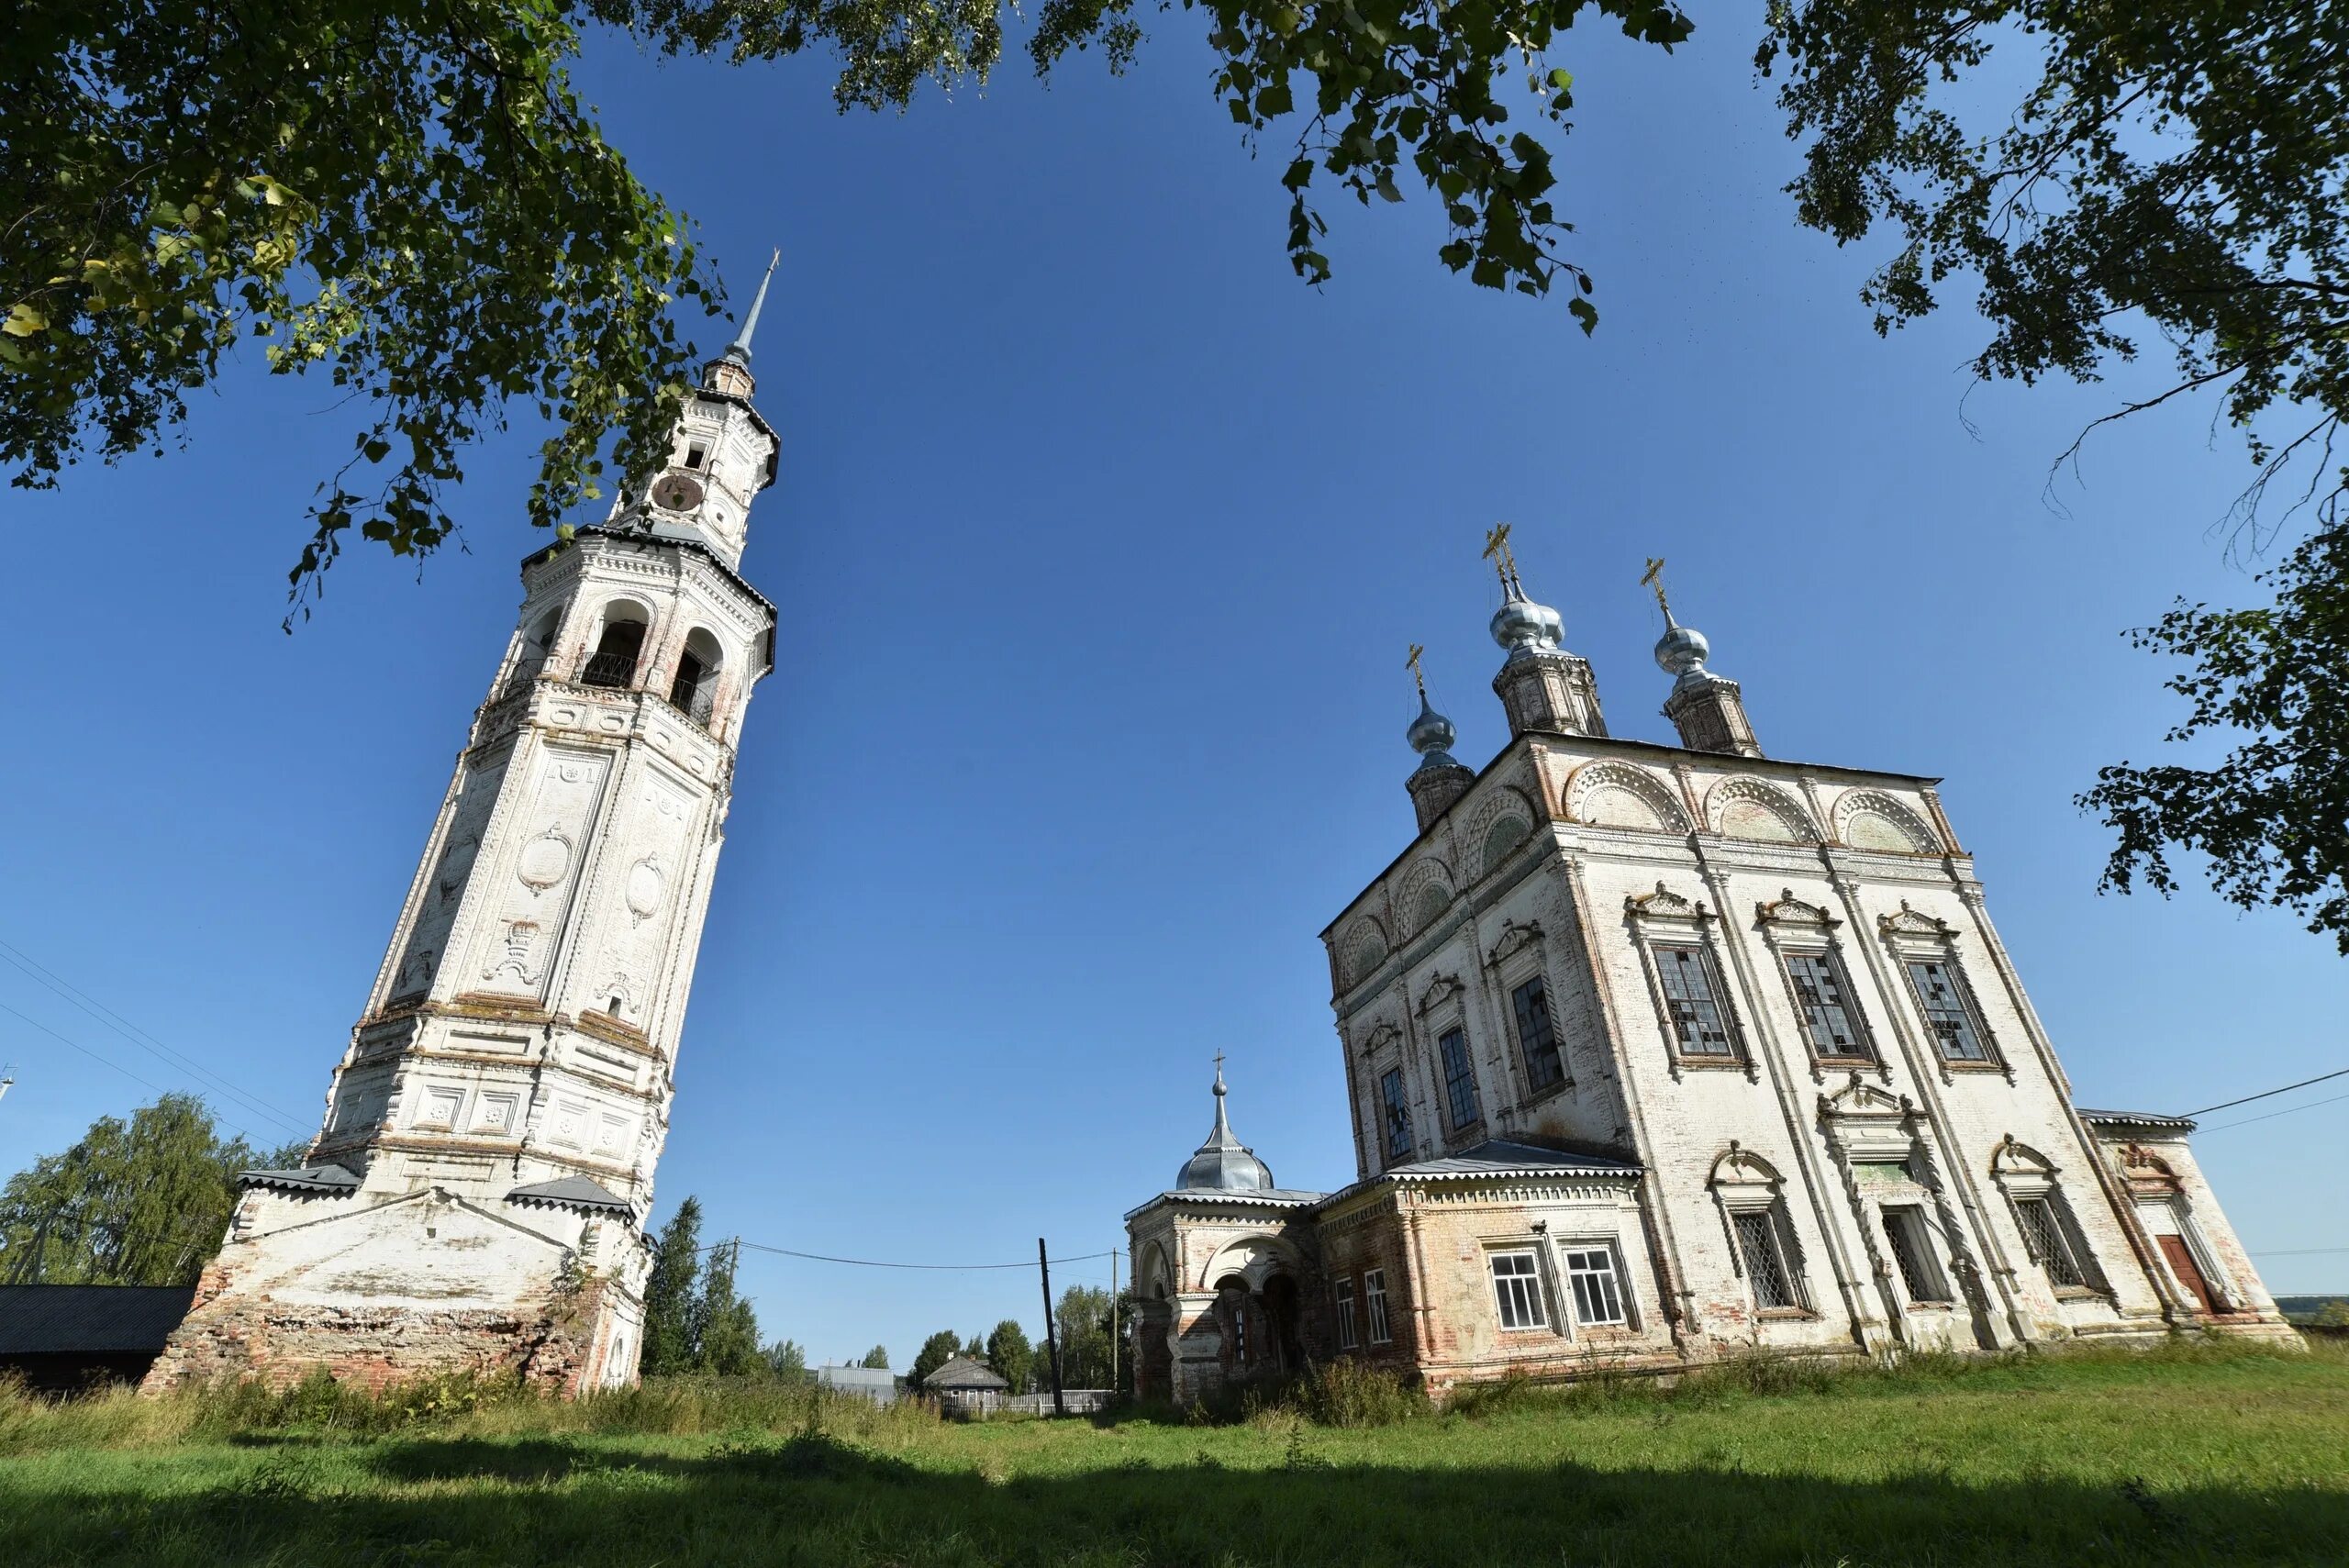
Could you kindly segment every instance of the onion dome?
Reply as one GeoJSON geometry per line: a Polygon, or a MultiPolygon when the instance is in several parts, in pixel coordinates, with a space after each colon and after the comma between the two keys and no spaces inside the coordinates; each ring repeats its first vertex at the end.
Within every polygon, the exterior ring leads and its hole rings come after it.
{"type": "Polygon", "coordinates": [[[1496,642],[1508,651],[1511,660],[1538,652],[1559,651],[1563,645],[1563,619],[1557,610],[1525,598],[1520,592],[1511,594],[1491,618],[1490,632],[1496,642]]]}
{"type": "Polygon", "coordinates": [[[1667,631],[1655,645],[1654,659],[1664,671],[1686,681],[1692,675],[1711,673],[1704,668],[1709,653],[1709,642],[1699,631],[1667,622],[1667,631]]]}
{"type": "Polygon", "coordinates": [[[1448,717],[1433,710],[1425,692],[1420,691],[1420,712],[1407,728],[1407,741],[1423,759],[1421,768],[1458,764],[1449,754],[1449,748],[1456,741],[1456,728],[1448,717]]]}
{"type": "Polygon", "coordinates": [[[1213,1093],[1215,1099],[1215,1124],[1208,1139],[1182,1167],[1176,1184],[1178,1190],[1257,1191],[1274,1189],[1275,1184],[1269,1167],[1234,1137],[1229,1126],[1225,1104],[1227,1093],[1219,1058],[1213,1093]]]}

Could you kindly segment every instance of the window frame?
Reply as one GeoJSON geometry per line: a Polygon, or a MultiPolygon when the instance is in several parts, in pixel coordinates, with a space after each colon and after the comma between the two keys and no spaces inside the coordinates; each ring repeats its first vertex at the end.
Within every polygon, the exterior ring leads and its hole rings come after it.
{"type": "Polygon", "coordinates": [[[1570,1303],[1576,1329],[1633,1330],[1637,1326],[1635,1306],[1627,1271],[1623,1265],[1620,1248],[1612,1237],[1561,1241],[1560,1264],[1563,1299],[1570,1303]],[[1615,1317],[1596,1318],[1584,1313],[1583,1280],[1600,1276],[1598,1271],[1576,1267],[1577,1257],[1598,1257],[1603,1261],[1607,1291],[1613,1296],[1615,1317]]]}
{"type": "Polygon", "coordinates": [[[1769,1204],[1731,1207],[1729,1214],[1741,1272],[1744,1277],[1758,1317],[1808,1316],[1809,1311],[1787,1236],[1781,1205],[1774,1198],[1769,1204]],[[1758,1226],[1769,1251],[1767,1259],[1786,1299],[1779,1302],[1765,1302],[1749,1238],[1744,1228],[1749,1223],[1758,1226]]]}
{"type": "Polygon", "coordinates": [[[1941,1064],[1951,1071],[2002,1071],[2004,1066],[1994,1039],[1984,1021],[1968,977],[1954,951],[1931,952],[1903,951],[1897,955],[1923,1026],[1927,1040],[1941,1064]],[[1936,1020],[1936,1011],[1918,971],[1921,966],[1943,971],[1959,1021],[1971,1034],[1979,1056],[1951,1055],[1947,1039],[1936,1020]]]}
{"type": "Polygon", "coordinates": [[[1333,1281],[1333,1305],[1337,1329],[1336,1337],[1337,1348],[1342,1351],[1353,1351],[1358,1348],[1354,1309],[1355,1295],[1353,1276],[1341,1275],[1333,1281]]]}
{"type": "Polygon", "coordinates": [[[1392,1329],[1383,1267],[1365,1271],[1364,1277],[1364,1299],[1365,1310],[1366,1343],[1372,1346],[1392,1343],[1392,1329]]]}
{"type": "Polygon", "coordinates": [[[1492,1288],[1498,1330],[1506,1334],[1548,1331],[1552,1326],[1546,1308],[1543,1275],[1538,1248],[1524,1244],[1514,1244],[1486,1249],[1486,1271],[1492,1288]],[[1531,1321],[1510,1322],[1512,1296],[1517,1299],[1519,1311],[1531,1310],[1531,1321]],[[1505,1275],[1500,1265],[1505,1262],[1524,1263],[1523,1273],[1511,1268],[1505,1275]],[[1505,1278],[1514,1289],[1504,1291],[1505,1278]]]}
{"type": "Polygon", "coordinates": [[[1555,1012],[1549,993],[1547,972],[1537,966],[1512,983],[1506,982],[1510,1029],[1531,1097],[1544,1095],[1564,1088],[1570,1081],[1563,1041],[1557,1030],[1555,1012]],[[1524,998],[1530,991],[1540,1004],[1541,1023],[1547,1039],[1547,1059],[1553,1072],[1545,1079],[1536,1072],[1537,1060],[1529,1044],[1524,998]]]}
{"type": "Polygon", "coordinates": [[[1878,1204],[1878,1217],[1902,1291],[1905,1308],[1953,1309],[1960,1304],[1955,1284],[1932,1242],[1932,1229],[1926,1219],[1922,1204],[1878,1204]]]}
{"type": "Polygon", "coordinates": [[[2011,1199],[2026,1249],[2057,1294],[2092,1294],[2087,1273],[2070,1237],[2068,1217],[2060,1207],[2058,1196],[2051,1190],[2042,1193],[2014,1195],[2011,1199]],[[2058,1262],[2072,1277],[2059,1277],[2058,1262]],[[2034,1211],[2040,1218],[2036,1224],[2033,1219],[2034,1211]]]}
{"type": "Polygon", "coordinates": [[[1383,1120],[1382,1147],[1387,1166],[1408,1162],[1415,1152],[1416,1147],[1408,1100],[1409,1089],[1403,1065],[1399,1062],[1385,1070],[1379,1076],[1378,1085],[1383,1120]]]}
{"type": "Polygon", "coordinates": [[[1457,1134],[1480,1126],[1484,1119],[1480,1089],[1475,1077],[1473,1051],[1467,1038],[1464,1020],[1454,1020],[1441,1028],[1437,1039],[1437,1063],[1443,1075],[1444,1108],[1450,1119],[1449,1131],[1457,1134]],[[1458,1070],[1456,1073],[1449,1047],[1453,1040],[1458,1040],[1458,1070]],[[1465,1087],[1468,1115],[1461,1116],[1461,1090],[1465,1087]]]}
{"type": "Polygon", "coordinates": [[[1688,933],[1656,933],[1647,936],[1642,944],[1653,982],[1660,1019],[1673,1058],[1685,1066],[1744,1068],[1747,1054],[1741,1023],[1712,947],[1701,929],[1688,933]],[[1711,1007],[1721,1030],[1723,1050],[1693,1049],[1684,1037],[1675,1006],[1685,999],[1674,995],[1664,957],[1667,953],[1691,956],[1708,995],[1702,1000],[1711,1007]]]}
{"type": "Polygon", "coordinates": [[[1879,1066],[1883,1063],[1855,987],[1837,943],[1830,942],[1776,945],[1781,974],[1787,984],[1796,1022],[1814,1062],[1823,1066],[1879,1066]],[[1798,962],[1820,965],[1841,996],[1837,1004],[1854,1038],[1849,1051],[1832,1051],[1822,1050],[1813,1029],[1809,1004],[1805,1001],[1804,982],[1795,973],[1798,962]]]}

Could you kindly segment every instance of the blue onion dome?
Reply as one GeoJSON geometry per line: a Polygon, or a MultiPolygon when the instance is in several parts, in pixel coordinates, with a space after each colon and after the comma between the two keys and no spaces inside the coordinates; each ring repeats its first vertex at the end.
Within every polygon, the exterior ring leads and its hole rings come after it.
{"type": "Polygon", "coordinates": [[[1208,1138],[1181,1169],[1175,1187],[1179,1190],[1258,1191],[1274,1189],[1275,1182],[1267,1165],[1236,1140],[1229,1126],[1225,1105],[1227,1093],[1219,1061],[1214,1086],[1216,1120],[1208,1138]]]}
{"type": "Polygon", "coordinates": [[[1511,659],[1536,651],[1558,650],[1563,644],[1563,620],[1557,610],[1520,596],[1511,596],[1500,606],[1490,622],[1491,634],[1497,644],[1509,651],[1511,659]]]}
{"type": "Polygon", "coordinates": [[[1654,647],[1656,663],[1666,673],[1684,678],[1703,669],[1710,652],[1708,640],[1700,632],[1689,628],[1671,624],[1654,647]]]}
{"type": "Polygon", "coordinates": [[[1456,728],[1448,717],[1433,710],[1424,692],[1421,692],[1421,710],[1407,728],[1407,740],[1414,751],[1429,756],[1447,752],[1456,739],[1456,728]]]}

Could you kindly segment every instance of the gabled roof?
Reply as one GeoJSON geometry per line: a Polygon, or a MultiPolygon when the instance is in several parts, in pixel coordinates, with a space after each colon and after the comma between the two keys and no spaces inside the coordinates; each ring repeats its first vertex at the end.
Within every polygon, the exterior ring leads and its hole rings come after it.
{"type": "Polygon", "coordinates": [[[955,1389],[985,1390],[1009,1390],[1009,1382],[984,1362],[965,1355],[956,1355],[927,1375],[922,1385],[925,1390],[955,1389]]]}
{"type": "Polygon", "coordinates": [[[2085,1121],[2099,1125],[2147,1127],[2189,1131],[2198,1125],[2191,1118],[2151,1113],[2088,1109],[2082,1107],[2077,1112],[2085,1121]]]}
{"type": "Polygon", "coordinates": [[[239,1172],[237,1179],[240,1184],[263,1186],[293,1191],[326,1193],[345,1193],[355,1191],[361,1184],[358,1176],[340,1165],[328,1163],[284,1170],[246,1170],[239,1172]]]}
{"type": "Polygon", "coordinates": [[[71,1284],[19,1284],[0,1286],[0,1354],[77,1353],[126,1354],[159,1352],[189,1307],[195,1287],[192,1284],[161,1286],[71,1284]]]}
{"type": "Polygon", "coordinates": [[[518,1187],[508,1192],[507,1201],[541,1204],[625,1214],[631,1212],[629,1205],[593,1180],[574,1173],[551,1181],[518,1187]]]}

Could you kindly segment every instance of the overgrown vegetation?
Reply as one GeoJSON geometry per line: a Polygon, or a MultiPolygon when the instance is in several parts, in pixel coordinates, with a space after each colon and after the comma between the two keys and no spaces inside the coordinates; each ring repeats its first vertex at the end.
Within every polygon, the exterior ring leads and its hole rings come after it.
{"type": "Polygon", "coordinates": [[[272,1564],[1345,1564],[1506,1563],[1906,1565],[2337,1563],[2349,1558],[2349,1349],[2321,1344],[2310,1355],[2237,1346],[2177,1344],[2149,1354],[2097,1350],[1985,1362],[1930,1359],[1887,1367],[1753,1362],[1679,1381],[1604,1380],[1550,1390],[1508,1385],[1433,1411],[1375,1374],[1332,1373],[1219,1427],[1136,1412],[1108,1421],[942,1422],[917,1406],[885,1407],[752,1379],[671,1379],[562,1405],[504,1385],[450,1381],[375,1401],[324,1385],[51,1406],[0,1395],[0,1554],[27,1562],[272,1564]]]}

